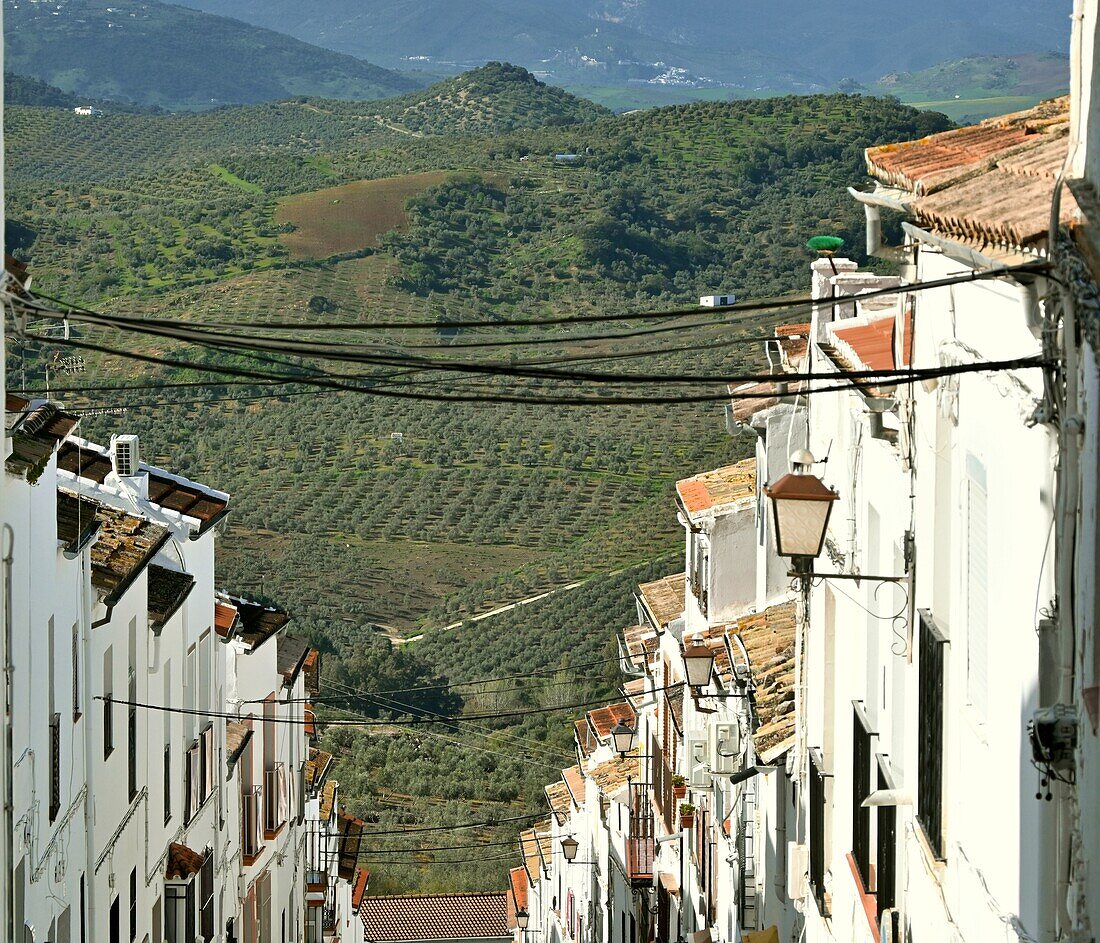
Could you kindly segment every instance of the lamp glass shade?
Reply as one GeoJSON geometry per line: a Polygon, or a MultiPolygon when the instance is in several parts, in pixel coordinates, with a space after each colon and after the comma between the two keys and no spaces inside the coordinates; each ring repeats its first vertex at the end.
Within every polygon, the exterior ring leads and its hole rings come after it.
{"type": "Polygon", "coordinates": [[[564,856],[566,860],[570,862],[575,860],[579,849],[579,842],[571,836],[564,837],[561,843],[564,856]]]}
{"type": "Polygon", "coordinates": [[[696,641],[685,648],[683,656],[688,685],[693,688],[703,687],[709,683],[712,675],[715,658],[713,651],[706,646],[696,641]]]}
{"type": "Polygon", "coordinates": [[[522,930],[528,929],[529,921],[529,913],[524,909],[520,909],[516,911],[516,919],[517,927],[522,930]]]}
{"type": "Polygon", "coordinates": [[[617,753],[624,754],[630,752],[634,746],[636,733],[635,729],[620,721],[613,726],[611,730],[614,746],[617,753]]]}
{"type": "Polygon", "coordinates": [[[777,555],[791,557],[816,558],[821,553],[833,504],[839,496],[815,476],[807,474],[788,474],[764,491],[772,503],[777,555]]]}

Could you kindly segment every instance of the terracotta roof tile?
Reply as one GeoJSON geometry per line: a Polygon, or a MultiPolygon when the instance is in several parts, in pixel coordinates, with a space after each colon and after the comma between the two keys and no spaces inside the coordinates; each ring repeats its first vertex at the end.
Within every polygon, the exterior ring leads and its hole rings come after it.
{"type": "Polygon", "coordinates": [[[601,792],[611,800],[619,795],[626,786],[629,780],[639,780],[641,776],[641,767],[640,760],[635,752],[622,757],[616,757],[597,766],[588,768],[587,775],[601,792]]]}
{"type": "Polygon", "coordinates": [[[333,760],[332,754],[315,748],[310,748],[309,757],[304,768],[305,787],[310,792],[317,790],[325,780],[333,760]]]}
{"type": "Polygon", "coordinates": [[[395,943],[412,940],[447,940],[480,939],[510,941],[511,935],[507,925],[507,911],[506,892],[493,893],[479,893],[376,897],[366,897],[359,911],[364,925],[364,939],[373,943],[395,943]]]}
{"type": "Polygon", "coordinates": [[[646,679],[642,678],[638,678],[627,682],[622,687],[623,692],[631,702],[635,709],[639,709],[646,696],[646,679]]]}
{"type": "Polygon", "coordinates": [[[877,319],[851,327],[835,327],[833,333],[838,342],[845,344],[864,368],[876,370],[886,370],[895,368],[893,342],[894,336],[895,318],[891,316],[877,319]]]}
{"type": "Polygon", "coordinates": [[[607,741],[614,726],[621,722],[633,727],[636,722],[636,714],[634,708],[628,703],[624,702],[595,709],[586,713],[587,721],[597,737],[602,741],[607,741]]]}
{"type": "Polygon", "coordinates": [[[574,736],[575,744],[582,757],[587,758],[593,751],[598,746],[598,742],[588,724],[586,719],[574,721],[574,736]]]}
{"type": "Polygon", "coordinates": [[[183,573],[153,564],[149,566],[148,581],[148,611],[149,626],[157,635],[182,605],[195,585],[195,579],[191,574],[183,573]]]}
{"type": "Polygon", "coordinates": [[[677,490],[684,508],[693,519],[703,512],[720,513],[730,505],[755,496],[756,472],[756,461],[754,457],[734,464],[700,474],[677,482],[677,490]]]}
{"type": "MultiPolygon", "coordinates": [[[[866,159],[869,172],[883,183],[912,192],[909,209],[920,223],[952,237],[1027,248],[1039,246],[1046,236],[1054,181],[1068,151],[1069,97],[1047,101],[1027,111],[988,120],[974,126],[944,132],[919,140],[868,148],[866,159]]],[[[1071,221],[1077,209],[1071,194],[1063,195],[1062,221],[1071,221]]]]}
{"type": "Polygon", "coordinates": [[[664,629],[669,623],[683,616],[685,600],[686,574],[680,573],[639,585],[638,591],[644,605],[657,628],[664,629]]]}
{"type": "Polygon", "coordinates": [[[585,780],[580,766],[573,766],[562,771],[563,780],[567,786],[574,805],[581,809],[585,802],[585,780]]]}
{"type": "Polygon", "coordinates": [[[542,858],[536,833],[536,827],[522,831],[519,838],[521,855],[530,880],[533,885],[540,880],[542,872],[542,858]]]}
{"type": "Polygon", "coordinates": [[[237,615],[237,608],[226,601],[216,600],[214,606],[214,626],[216,634],[223,638],[228,638],[236,621],[237,615]]]}
{"type": "Polygon", "coordinates": [[[643,670],[647,667],[650,658],[657,650],[659,646],[659,631],[650,625],[637,625],[624,628],[622,635],[622,650],[627,654],[627,659],[638,669],[643,670]]]}
{"type": "Polygon", "coordinates": [[[24,398],[9,394],[6,398],[5,428],[9,430],[12,451],[6,460],[6,470],[13,474],[24,476],[32,483],[38,479],[59,445],[76,427],[79,421],[77,417],[62,410],[55,404],[43,401],[32,403],[24,398]]]}
{"type": "Polygon", "coordinates": [[[290,615],[284,610],[220,592],[217,598],[220,603],[235,608],[237,615],[234,637],[241,639],[254,651],[267,640],[277,634],[290,620],[290,615]]]}
{"type": "Polygon", "coordinates": [[[94,510],[98,525],[98,532],[91,546],[92,585],[102,593],[107,604],[117,602],[137,577],[150,563],[170,536],[169,531],[140,517],[94,502],[65,490],[59,489],[57,495],[58,518],[66,519],[94,510]]]}
{"type": "MultiPolygon", "coordinates": [[[[199,532],[203,533],[220,520],[228,511],[229,495],[154,467],[141,463],[141,469],[149,474],[148,491],[150,502],[162,508],[176,512],[197,522],[199,532]]],[[[113,468],[109,449],[70,434],[58,451],[58,469],[87,482],[103,484],[113,468]]]]}
{"type": "Polygon", "coordinates": [[[571,798],[568,786],[564,780],[559,780],[545,787],[544,791],[551,810],[559,824],[564,824],[571,813],[571,798]]]}
{"type": "Polygon", "coordinates": [[[536,826],[536,838],[541,858],[545,869],[549,869],[552,858],[552,839],[549,819],[536,826]]]}
{"type": "Polygon", "coordinates": [[[509,903],[509,927],[516,928],[515,913],[517,909],[527,910],[529,898],[529,885],[525,867],[519,867],[509,870],[510,888],[512,899],[509,903]]]}
{"type": "Polygon", "coordinates": [[[355,878],[352,890],[352,906],[355,911],[359,910],[369,885],[370,871],[365,868],[358,868],[356,872],[355,878]]]}
{"type": "Polygon", "coordinates": [[[205,856],[182,844],[173,842],[169,845],[165,875],[166,880],[186,880],[199,872],[205,860],[205,856]]]}
{"type": "Polygon", "coordinates": [[[282,677],[284,686],[291,687],[304,666],[306,657],[311,650],[309,645],[303,640],[295,636],[287,634],[280,637],[277,643],[277,670],[282,677]]]}
{"type": "Polygon", "coordinates": [[[320,821],[325,822],[331,819],[336,802],[338,783],[331,780],[327,780],[322,787],[319,811],[320,821]]]}

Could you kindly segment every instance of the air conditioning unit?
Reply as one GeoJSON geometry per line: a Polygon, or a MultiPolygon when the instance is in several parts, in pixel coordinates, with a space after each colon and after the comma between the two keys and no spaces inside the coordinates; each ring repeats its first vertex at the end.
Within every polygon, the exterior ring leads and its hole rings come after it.
{"type": "Polygon", "coordinates": [[[728,723],[715,723],[710,726],[709,735],[709,764],[712,774],[723,775],[731,775],[740,771],[742,766],[740,727],[736,721],[728,723]]]}
{"type": "Polygon", "coordinates": [[[135,435],[116,435],[111,438],[111,454],[113,469],[116,475],[120,477],[132,477],[138,475],[140,470],[139,437],[135,435]]]}
{"type": "Polygon", "coordinates": [[[795,901],[801,900],[809,895],[809,852],[808,845],[794,842],[788,842],[788,847],[787,859],[788,863],[787,890],[788,899],[795,901]]]}
{"type": "Polygon", "coordinates": [[[711,782],[711,771],[709,765],[709,754],[707,740],[701,737],[686,737],[687,758],[689,766],[688,784],[693,788],[705,789],[709,787],[711,782]]]}
{"type": "Polygon", "coordinates": [[[904,935],[902,927],[900,912],[895,908],[887,908],[881,915],[880,922],[879,943],[904,943],[904,935]]]}

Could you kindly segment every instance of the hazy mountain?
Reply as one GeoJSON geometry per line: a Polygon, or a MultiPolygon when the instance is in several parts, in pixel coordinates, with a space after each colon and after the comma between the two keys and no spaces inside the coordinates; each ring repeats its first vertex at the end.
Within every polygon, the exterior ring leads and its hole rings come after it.
{"type": "Polygon", "coordinates": [[[558,82],[689,84],[723,84],[803,90],[812,85],[831,86],[846,76],[868,82],[889,71],[925,68],[948,58],[1067,49],[1071,0],[1047,0],[1039,4],[1018,0],[931,0],[916,7],[861,0],[830,6],[798,0],[556,0],[553,4],[538,0],[183,0],[190,6],[242,18],[316,43],[393,66],[413,62],[431,68],[455,68],[496,58],[516,62],[558,82]]]}
{"type": "Polygon", "coordinates": [[[42,80],[68,93],[85,97],[181,109],[204,108],[227,103],[250,103],[300,95],[369,99],[401,94],[423,84],[365,61],[249,24],[187,8],[145,0],[23,0],[5,0],[5,66],[12,71],[42,80]]]}

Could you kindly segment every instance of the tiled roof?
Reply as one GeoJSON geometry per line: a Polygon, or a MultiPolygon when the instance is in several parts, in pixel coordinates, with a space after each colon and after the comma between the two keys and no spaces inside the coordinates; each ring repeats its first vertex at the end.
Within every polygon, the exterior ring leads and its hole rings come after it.
{"type": "Polygon", "coordinates": [[[103,594],[105,603],[109,605],[117,602],[144,568],[150,563],[170,536],[167,529],[144,519],[86,499],[79,500],[77,495],[59,489],[57,496],[58,518],[69,520],[94,508],[99,528],[95,539],[91,546],[92,585],[103,594]]]}
{"type": "MultiPolygon", "coordinates": [[[[986,120],[977,125],[936,134],[921,140],[884,145],[866,150],[868,172],[882,182],[910,193],[907,206],[919,222],[946,235],[1017,247],[1034,247],[1044,239],[1049,225],[1053,184],[1068,152],[1069,98],[1065,97],[1042,103],[1028,111],[986,120]]],[[[1068,223],[1077,210],[1071,194],[1063,194],[1062,219],[1068,223]]]]}
{"type": "Polygon", "coordinates": [[[358,861],[365,822],[355,817],[342,812],[338,812],[339,845],[338,872],[340,878],[349,882],[353,880],[358,866],[358,861]]]}
{"type": "Polygon", "coordinates": [[[552,837],[550,829],[550,821],[548,819],[541,823],[536,823],[536,839],[541,858],[545,868],[549,868],[552,858],[552,837]]]}
{"type": "Polygon", "coordinates": [[[251,739],[253,731],[247,724],[235,721],[229,721],[226,725],[227,766],[230,773],[251,739]]]}
{"type": "Polygon", "coordinates": [[[324,822],[330,820],[335,807],[338,784],[335,780],[327,780],[322,787],[319,811],[320,820],[324,822]]]}
{"type": "Polygon", "coordinates": [[[622,631],[623,649],[626,653],[629,661],[639,670],[643,670],[647,667],[650,656],[659,648],[659,631],[650,625],[638,625],[628,627],[622,631]]]}
{"type": "Polygon", "coordinates": [[[670,715],[678,733],[682,734],[684,730],[685,685],[681,684],[665,692],[665,696],[668,702],[670,715]]]}
{"type": "Polygon", "coordinates": [[[292,686],[303,666],[307,655],[311,649],[305,641],[291,635],[285,635],[279,638],[277,645],[277,669],[282,677],[284,686],[292,686]]]}
{"type": "MultiPolygon", "coordinates": [[[[140,469],[149,474],[148,489],[149,502],[159,507],[195,521],[200,533],[206,531],[226,514],[230,496],[141,462],[140,469]]],[[[84,481],[102,485],[113,469],[109,449],[71,435],[60,447],[58,458],[58,468],[84,481]]]]}
{"type": "Polygon", "coordinates": [[[237,608],[224,600],[216,600],[214,606],[214,626],[216,634],[223,639],[228,638],[236,621],[237,615],[237,608]]]}
{"type": "Polygon", "coordinates": [[[542,858],[536,834],[536,827],[522,831],[519,838],[521,855],[530,880],[532,884],[536,883],[540,878],[542,871],[542,858]]]}
{"type": "Polygon", "coordinates": [[[690,518],[694,520],[705,512],[720,514],[730,506],[747,498],[755,498],[756,470],[756,461],[754,457],[734,464],[700,474],[677,482],[676,487],[681,501],[690,518]]]}
{"type": "Polygon", "coordinates": [[[356,873],[352,891],[352,906],[355,911],[359,910],[363,899],[369,886],[370,871],[365,868],[358,868],[356,873]]]}
{"type": "Polygon", "coordinates": [[[308,738],[312,739],[316,737],[316,715],[313,703],[308,702],[303,705],[303,728],[305,733],[308,738]]]}
{"type": "Polygon", "coordinates": [[[199,872],[205,860],[205,856],[182,844],[173,842],[169,845],[165,875],[166,880],[186,880],[199,872]]]}
{"type": "Polygon", "coordinates": [[[646,679],[642,678],[638,678],[627,682],[622,687],[622,691],[637,710],[646,698],[646,679]]]}
{"type": "Polygon", "coordinates": [[[218,593],[218,602],[236,609],[237,617],[235,636],[245,642],[253,651],[283,628],[290,620],[290,615],[284,610],[227,594],[218,593]]]}
{"type": "Polygon", "coordinates": [[[321,655],[317,649],[310,649],[306,656],[302,670],[304,671],[306,679],[306,688],[309,693],[315,696],[320,695],[321,655]]]}
{"type": "MultiPolygon", "coordinates": [[[[899,319],[894,313],[884,317],[879,314],[865,315],[840,321],[830,326],[830,343],[822,344],[822,349],[841,370],[882,370],[899,369],[909,365],[912,352],[912,319],[911,313],[899,319]],[[899,338],[899,323],[904,333],[899,338]]],[[[865,393],[875,395],[894,385],[889,381],[875,381],[870,385],[860,385],[865,393]]]]}
{"type": "Polygon", "coordinates": [[[195,584],[195,579],[191,574],[183,573],[153,564],[149,566],[148,581],[148,615],[150,628],[157,634],[178,610],[189,595],[195,584]]]}
{"type": "Polygon", "coordinates": [[[99,529],[100,525],[98,514],[99,504],[66,492],[59,491],[57,497],[57,537],[66,552],[73,553],[89,543],[99,529]]]}
{"type": "Polygon", "coordinates": [[[13,394],[7,394],[5,426],[10,431],[12,451],[6,461],[6,468],[9,473],[24,476],[33,483],[38,479],[58,445],[75,429],[79,421],[77,417],[63,411],[53,403],[38,401],[34,403],[13,394]]]}
{"type": "Polygon", "coordinates": [[[509,927],[516,927],[514,916],[517,909],[528,910],[528,892],[529,886],[524,866],[509,870],[510,887],[512,899],[509,908],[509,927]]]}
{"type": "Polygon", "coordinates": [[[571,813],[571,798],[568,786],[564,780],[559,780],[545,787],[544,791],[550,808],[560,825],[565,823],[571,813]]]}
{"type": "Polygon", "coordinates": [[[587,775],[604,795],[612,799],[619,795],[626,786],[629,780],[639,780],[641,776],[641,766],[639,757],[634,753],[621,757],[616,757],[588,770],[587,775]]]}
{"type": "Polygon", "coordinates": [[[312,747],[309,751],[309,758],[306,763],[304,769],[305,786],[308,791],[313,791],[319,788],[324,781],[333,760],[332,754],[312,747]]]}
{"type": "Polygon", "coordinates": [[[479,939],[510,941],[512,937],[507,925],[506,892],[374,897],[365,897],[360,910],[366,943],[401,943],[405,941],[479,939]]]}
{"type": "Polygon", "coordinates": [[[624,702],[595,709],[586,713],[587,721],[597,737],[602,741],[606,741],[610,736],[613,727],[620,723],[633,727],[636,722],[636,714],[634,708],[628,703],[624,702]]]}
{"type": "Polygon", "coordinates": [[[563,780],[567,786],[574,805],[579,808],[583,807],[585,800],[585,781],[583,773],[579,766],[573,766],[562,771],[563,780]]]}
{"type": "Polygon", "coordinates": [[[638,589],[641,599],[657,627],[663,629],[671,622],[681,617],[684,611],[686,578],[684,572],[639,585],[638,589]]]}
{"type": "Polygon", "coordinates": [[[575,743],[581,755],[586,759],[599,744],[588,724],[586,719],[574,721],[574,727],[575,743]]]}

